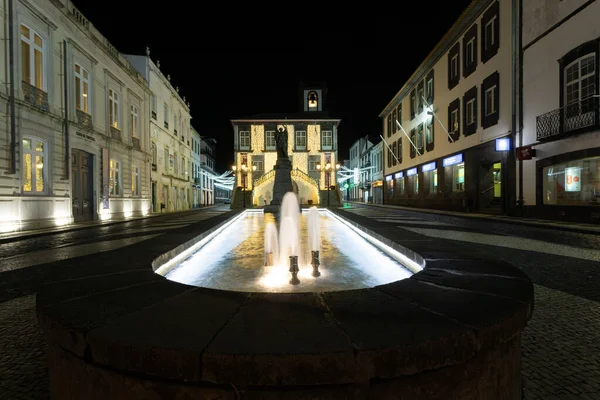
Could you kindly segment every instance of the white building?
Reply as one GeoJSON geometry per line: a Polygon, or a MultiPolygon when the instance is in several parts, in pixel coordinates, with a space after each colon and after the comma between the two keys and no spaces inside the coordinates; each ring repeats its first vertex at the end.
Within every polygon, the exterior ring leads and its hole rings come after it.
{"type": "Polygon", "coordinates": [[[383,181],[384,177],[383,170],[384,148],[384,143],[380,140],[378,143],[370,147],[368,151],[369,162],[368,167],[368,180],[371,185],[370,202],[377,204],[383,204],[383,181]]]}
{"type": "Polygon", "coordinates": [[[349,168],[354,172],[354,176],[348,180],[349,186],[348,192],[350,201],[365,201],[364,197],[366,192],[368,197],[368,191],[370,187],[370,184],[366,184],[366,177],[365,173],[362,169],[366,163],[365,157],[367,157],[367,149],[371,147],[372,143],[365,137],[361,137],[352,144],[349,151],[349,161],[350,165],[349,168]]]}
{"type": "Polygon", "coordinates": [[[579,0],[566,1],[552,0],[533,0],[523,3],[523,116],[522,141],[518,144],[524,147],[522,166],[522,179],[518,189],[522,192],[526,214],[540,217],[598,223],[600,219],[600,125],[599,92],[600,28],[598,21],[600,6],[598,2],[579,0]]]}
{"type": "Polygon", "coordinates": [[[385,150],[385,203],[426,208],[466,209],[492,212],[511,211],[516,203],[514,188],[515,164],[512,143],[516,110],[512,99],[516,89],[513,70],[519,53],[513,36],[517,33],[512,27],[516,18],[512,0],[474,0],[381,113],[385,141],[392,151],[385,150]]]}
{"type": "Polygon", "coordinates": [[[201,205],[207,206],[215,204],[214,188],[215,170],[215,163],[216,139],[202,136],[200,145],[201,187],[201,205]]]}
{"type": "Polygon", "coordinates": [[[0,61],[5,73],[1,74],[0,95],[3,99],[0,106],[6,122],[0,125],[0,230],[7,231],[57,225],[75,221],[146,214],[150,208],[148,135],[146,123],[149,97],[147,82],[131,65],[68,0],[38,1],[13,0],[13,14],[6,8],[7,2],[0,3],[2,31],[9,35],[1,42],[0,61]]]}
{"type": "Polygon", "coordinates": [[[201,198],[202,193],[201,180],[201,162],[200,158],[201,146],[201,136],[193,126],[191,127],[192,135],[191,141],[192,145],[192,200],[191,198],[193,208],[199,208],[202,204],[201,198]]]}
{"type": "Polygon", "coordinates": [[[170,75],[164,75],[160,69],[160,60],[155,63],[151,60],[149,48],[144,55],[130,55],[126,56],[137,70],[144,75],[148,82],[151,90],[150,107],[150,122],[152,167],[152,195],[154,212],[180,211],[191,208],[192,191],[191,180],[191,150],[190,105],[179,94],[179,88],[172,85],[170,75]]]}

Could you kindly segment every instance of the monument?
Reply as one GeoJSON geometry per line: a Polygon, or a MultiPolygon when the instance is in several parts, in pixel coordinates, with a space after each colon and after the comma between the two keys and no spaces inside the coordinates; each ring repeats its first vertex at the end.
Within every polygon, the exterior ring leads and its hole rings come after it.
{"type": "Polygon", "coordinates": [[[286,126],[280,126],[276,132],[275,137],[276,141],[277,159],[276,163],[274,167],[275,175],[272,200],[269,204],[265,206],[264,212],[267,213],[277,214],[279,212],[282,202],[283,196],[288,192],[293,191],[291,176],[292,165],[288,155],[288,132],[286,126]]]}

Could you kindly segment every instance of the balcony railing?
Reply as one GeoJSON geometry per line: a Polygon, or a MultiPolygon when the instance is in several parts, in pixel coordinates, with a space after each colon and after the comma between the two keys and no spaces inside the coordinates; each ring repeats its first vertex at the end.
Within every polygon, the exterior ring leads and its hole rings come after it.
{"type": "Polygon", "coordinates": [[[132,144],[135,149],[140,150],[141,150],[140,139],[136,137],[132,137],[132,144]]]}
{"type": "Polygon", "coordinates": [[[48,93],[22,80],[22,85],[24,97],[25,101],[45,111],[49,111],[48,93]]]}
{"type": "Polygon", "coordinates": [[[91,115],[81,110],[77,109],[76,108],[76,113],[78,124],[87,129],[93,130],[93,120],[91,115]]]}
{"type": "Polygon", "coordinates": [[[597,97],[588,97],[587,99],[576,102],[563,107],[541,115],[536,118],[536,124],[537,140],[548,140],[557,139],[564,135],[579,133],[591,130],[599,126],[599,106],[600,102],[597,97]]]}
{"type": "Polygon", "coordinates": [[[122,137],[121,130],[111,125],[110,128],[110,133],[112,138],[119,141],[122,141],[122,137]]]}

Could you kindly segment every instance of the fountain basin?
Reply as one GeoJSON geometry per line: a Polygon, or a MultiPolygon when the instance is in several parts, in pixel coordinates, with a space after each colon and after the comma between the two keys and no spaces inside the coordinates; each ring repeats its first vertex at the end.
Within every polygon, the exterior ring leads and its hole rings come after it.
{"type": "MultiPolygon", "coordinates": [[[[109,255],[96,255],[85,260],[91,274],[50,284],[40,290],[37,297],[38,319],[48,340],[51,398],[69,399],[194,398],[278,398],[293,399],[436,398],[520,398],[520,334],[533,310],[533,284],[523,273],[509,265],[460,256],[435,241],[409,241],[415,260],[420,252],[427,260],[424,269],[403,280],[370,288],[320,293],[248,293],[199,288],[170,281],[152,271],[149,264],[160,265],[223,228],[228,221],[216,219],[211,226],[203,225],[202,235],[192,229],[170,234],[168,238],[152,239],[126,249],[130,256],[117,266],[107,262],[109,255]]],[[[349,214],[337,209],[335,215],[377,238],[379,226],[360,225],[349,214]]]]}

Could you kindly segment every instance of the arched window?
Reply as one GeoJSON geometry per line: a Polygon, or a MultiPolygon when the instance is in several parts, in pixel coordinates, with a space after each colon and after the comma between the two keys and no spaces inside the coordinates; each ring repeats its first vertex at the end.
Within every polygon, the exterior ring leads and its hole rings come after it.
{"type": "Polygon", "coordinates": [[[24,137],[22,143],[23,151],[22,170],[23,194],[41,194],[46,192],[45,178],[47,175],[48,166],[45,157],[47,146],[46,142],[36,138],[24,137]]]}
{"type": "Polygon", "coordinates": [[[314,91],[310,91],[308,94],[308,107],[311,108],[317,108],[318,106],[318,94],[314,91]]]}

